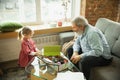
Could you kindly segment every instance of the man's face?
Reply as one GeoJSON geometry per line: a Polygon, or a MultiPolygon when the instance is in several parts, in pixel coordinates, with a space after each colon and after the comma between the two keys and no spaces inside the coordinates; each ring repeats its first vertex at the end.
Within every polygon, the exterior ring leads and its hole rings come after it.
{"type": "Polygon", "coordinates": [[[73,23],[72,24],[72,29],[74,32],[78,32],[79,31],[79,27],[77,26],[73,23]]]}
{"type": "Polygon", "coordinates": [[[80,27],[76,26],[73,22],[72,24],[72,30],[78,34],[82,34],[83,32],[83,27],[82,26],[80,27]]]}

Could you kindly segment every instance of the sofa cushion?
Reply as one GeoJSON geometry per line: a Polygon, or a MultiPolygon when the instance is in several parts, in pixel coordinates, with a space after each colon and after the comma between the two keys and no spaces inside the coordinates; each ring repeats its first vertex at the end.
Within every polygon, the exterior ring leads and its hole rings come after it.
{"type": "Polygon", "coordinates": [[[103,68],[99,67],[94,68],[94,71],[91,71],[95,73],[91,73],[94,74],[94,78],[93,76],[91,80],[120,80],[119,71],[118,73],[117,69],[113,69],[115,68],[111,66],[109,67],[101,67],[103,68]],[[96,69],[97,69],[97,70],[96,71],[96,69]]]}
{"type": "Polygon", "coordinates": [[[89,80],[120,80],[120,75],[119,77],[120,69],[120,58],[113,56],[113,60],[111,64],[108,66],[100,67],[96,67],[92,69],[91,73],[92,75],[91,74],[91,79],[89,80]]]}
{"type": "Polygon", "coordinates": [[[105,18],[102,18],[98,19],[98,20],[95,26],[97,27],[102,31],[106,38],[110,47],[112,53],[117,56],[120,57],[120,23],[115,22],[105,18]]]}

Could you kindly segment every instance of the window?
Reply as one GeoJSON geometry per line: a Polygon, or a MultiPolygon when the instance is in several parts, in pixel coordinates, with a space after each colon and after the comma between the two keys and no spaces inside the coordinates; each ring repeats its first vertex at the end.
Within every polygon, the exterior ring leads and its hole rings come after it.
{"type": "Polygon", "coordinates": [[[0,22],[3,21],[10,21],[8,20],[16,21],[29,24],[41,24],[42,22],[49,21],[47,22],[51,21],[55,21],[60,19],[65,20],[66,18],[69,19],[76,15],[76,14],[80,14],[80,0],[0,0],[0,22]],[[68,3],[67,3],[64,1],[68,1],[68,3]]]}
{"type": "Polygon", "coordinates": [[[35,0],[0,0],[0,22],[3,21],[12,21],[27,22],[35,22],[36,20],[36,7],[35,0]]]}
{"type": "Polygon", "coordinates": [[[71,5],[72,1],[71,3],[72,0],[68,0],[68,2],[65,2],[61,0],[41,0],[41,20],[44,21],[48,20],[52,20],[55,21],[53,20],[57,21],[56,20],[65,18],[65,16],[68,18],[72,17],[71,16],[71,5]]]}

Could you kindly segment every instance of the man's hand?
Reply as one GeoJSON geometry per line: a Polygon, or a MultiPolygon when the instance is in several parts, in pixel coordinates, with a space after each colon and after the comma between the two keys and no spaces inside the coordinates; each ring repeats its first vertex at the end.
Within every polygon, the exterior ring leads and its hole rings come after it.
{"type": "Polygon", "coordinates": [[[66,54],[67,49],[74,44],[74,41],[72,40],[69,42],[64,43],[63,47],[62,48],[62,52],[66,54]]]}
{"type": "Polygon", "coordinates": [[[77,52],[74,52],[70,60],[74,63],[78,63],[76,62],[80,61],[81,57],[77,52]]]}
{"type": "Polygon", "coordinates": [[[65,53],[66,51],[66,45],[69,43],[64,43],[63,47],[62,48],[62,52],[65,53]]]}

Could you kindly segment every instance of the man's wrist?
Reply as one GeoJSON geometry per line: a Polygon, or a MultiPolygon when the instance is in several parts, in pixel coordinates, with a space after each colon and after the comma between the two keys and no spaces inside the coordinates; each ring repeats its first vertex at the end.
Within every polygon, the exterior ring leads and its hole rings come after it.
{"type": "Polygon", "coordinates": [[[74,55],[78,55],[78,52],[76,51],[74,51],[74,55]]]}
{"type": "Polygon", "coordinates": [[[80,58],[83,56],[79,55],[79,59],[80,58]]]}

